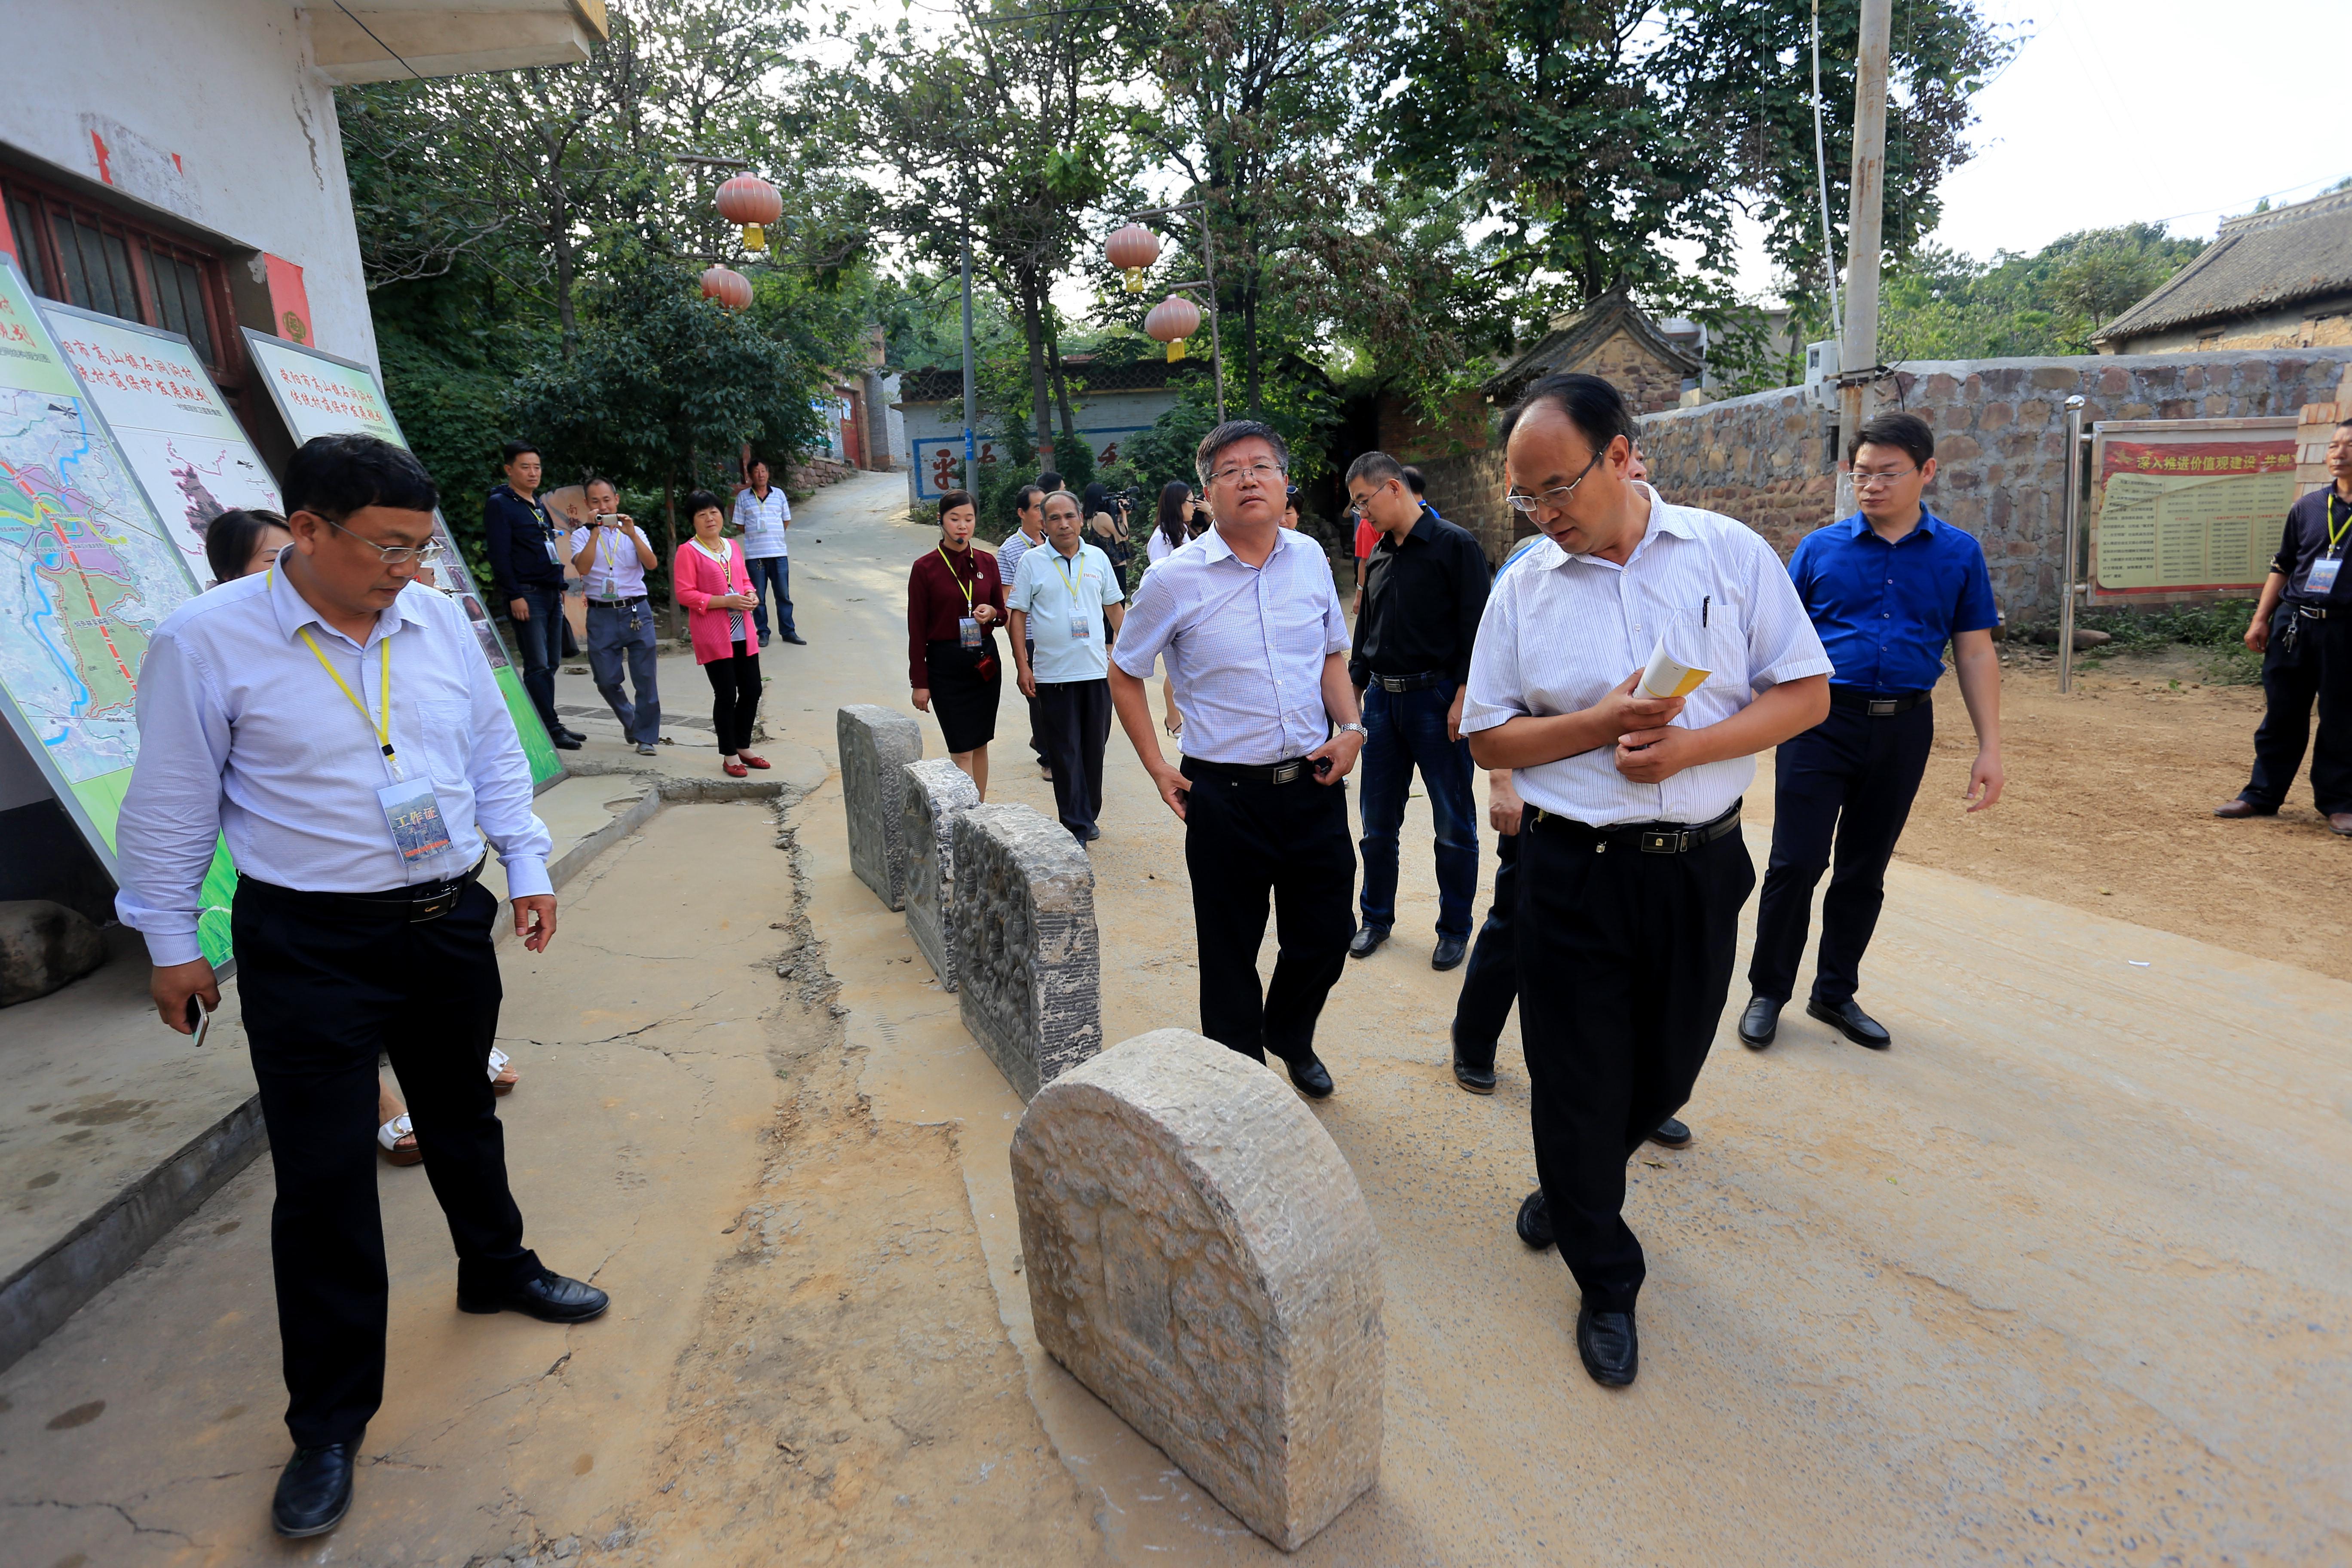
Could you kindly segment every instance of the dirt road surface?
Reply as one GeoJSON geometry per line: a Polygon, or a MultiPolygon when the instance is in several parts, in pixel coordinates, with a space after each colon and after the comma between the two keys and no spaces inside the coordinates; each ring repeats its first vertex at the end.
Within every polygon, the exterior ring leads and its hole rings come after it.
{"type": "MultiPolygon", "coordinates": [[[[1387,1444],[1381,1483],[1297,1555],[1309,1564],[2348,1562],[2352,1194],[2352,990],[2336,962],[2278,963],[2214,868],[2257,889],[2343,884],[2281,882],[2336,842],[2296,820],[2210,827],[2196,816],[2242,783],[2244,695],[2130,696],[2120,660],[2090,700],[2044,698],[2018,672],[2010,803],[1968,821],[1951,802],[1966,731],[1956,702],[1890,893],[1864,993],[1898,1043],[1873,1055],[1792,1017],[1769,1052],[1744,1051],[1726,1027],[1689,1110],[1695,1144],[1636,1156],[1628,1214],[1650,1249],[1641,1383],[1605,1392],[1578,1367],[1566,1270],[1511,1238],[1510,1214],[1533,1180],[1516,1032],[1493,1099],[1459,1093],[1444,1064],[1455,977],[1432,973],[1428,818],[1412,808],[1397,939],[1342,979],[1320,1040],[1339,1092],[1315,1109],[1357,1171],[1382,1237],[1388,1328],[1387,1444]]],[[[570,1330],[455,1313],[446,1240],[415,1172],[383,1175],[394,1277],[392,1384],[352,1517],[323,1542],[281,1547],[263,1518],[284,1447],[267,1265],[268,1171],[252,1171],[0,1382],[6,1561],[45,1568],[147,1563],[1268,1563],[1280,1560],[1036,1349],[1004,1154],[1020,1104],[963,1032],[903,928],[848,872],[831,733],[840,702],[902,703],[904,570],[930,535],[897,521],[904,483],[877,475],[828,491],[800,510],[793,582],[808,647],[767,657],[769,753],[800,794],[777,820],[755,805],[673,807],[572,886],[558,945],[535,962],[509,951],[506,1030],[528,1076],[506,1111],[518,1190],[542,1254],[615,1291],[609,1320],[570,1330]]],[[[1097,875],[1108,1039],[1196,1016],[1180,832],[1116,738],[1097,875]]],[[[991,797],[1051,808],[1007,702],[991,797]]],[[[1767,787],[1750,795],[1750,847],[1769,832],[1767,787]]],[[[663,679],[689,711],[696,672],[671,662],[663,679]]]]}

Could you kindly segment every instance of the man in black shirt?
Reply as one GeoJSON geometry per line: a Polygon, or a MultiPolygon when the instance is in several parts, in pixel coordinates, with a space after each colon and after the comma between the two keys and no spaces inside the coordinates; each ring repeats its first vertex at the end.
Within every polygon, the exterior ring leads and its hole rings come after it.
{"type": "Polygon", "coordinates": [[[1444,521],[1409,489],[1405,468],[1386,453],[1360,456],[1347,473],[1350,501],[1382,534],[1369,559],[1349,672],[1362,703],[1368,735],[1363,754],[1361,925],[1349,945],[1351,957],[1366,958],[1387,938],[1394,918],[1399,837],[1412,774],[1418,766],[1433,811],[1440,907],[1432,966],[1444,972],[1462,963],[1470,935],[1479,850],[1470,753],[1459,730],[1465,679],[1491,577],[1483,552],[1468,531],[1444,521]]]}
{"type": "Polygon", "coordinates": [[[498,598],[506,604],[524,660],[523,684],[553,743],[563,749],[578,749],[584,737],[562,725],[554,707],[554,674],[562,654],[564,579],[562,544],[565,536],[535,494],[543,471],[538,449],[526,442],[507,442],[501,458],[508,482],[494,489],[485,500],[485,536],[498,598]]]}
{"type": "Polygon", "coordinates": [[[2279,551],[2273,560],[2254,616],[2242,638],[2249,648],[2263,654],[2266,713],[2255,735],[2255,762],[2249,783],[2237,798],[2216,808],[2214,816],[2232,819],[2275,815],[2302,764],[2307,744],[2312,752],[2311,778],[2316,807],[2332,832],[2352,837],[2352,572],[2344,566],[2352,546],[2352,419],[2336,427],[2326,456],[2333,485],[2303,497],[2290,507],[2279,551]],[[2315,700],[2318,721],[2315,740],[2309,722],[2315,700]]]}

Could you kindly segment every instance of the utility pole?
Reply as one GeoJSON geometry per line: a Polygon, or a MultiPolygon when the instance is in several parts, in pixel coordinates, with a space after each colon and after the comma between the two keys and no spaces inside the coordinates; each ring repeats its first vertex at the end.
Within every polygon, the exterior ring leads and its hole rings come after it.
{"type": "Polygon", "coordinates": [[[963,488],[976,493],[976,448],[974,421],[976,377],[973,339],[973,310],[971,279],[971,258],[968,208],[964,216],[961,243],[962,407],[963,413],[963,488]]]}
{"type": "MultiPolygon", "coordinates": [[[[1892,0],[1862,0],[1857,55],[1853,142],[1851,169],[1848,261],[1841,352],[1840,446],[1850,449],[1855,433],[1873,412],[1874,383],[1879,372],[1878,332],[1886,107],[1892,0]]],[[[1849,476],[1840,468],[1837,512],[1846,516],[1855,507],[1849,476]]]]}

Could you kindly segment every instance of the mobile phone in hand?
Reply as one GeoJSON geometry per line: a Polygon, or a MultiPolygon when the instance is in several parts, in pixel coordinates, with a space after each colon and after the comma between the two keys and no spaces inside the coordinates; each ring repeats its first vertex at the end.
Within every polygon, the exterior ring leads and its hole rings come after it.
{"type": "Polygon", "coordinates": [[[185,1019],[193,1034],[193,1047],[201,1047],[205,1042],[209,1028],[210,1015],[203,1010],[197,997],[192,994],[186,1000],[185,1019]]]}

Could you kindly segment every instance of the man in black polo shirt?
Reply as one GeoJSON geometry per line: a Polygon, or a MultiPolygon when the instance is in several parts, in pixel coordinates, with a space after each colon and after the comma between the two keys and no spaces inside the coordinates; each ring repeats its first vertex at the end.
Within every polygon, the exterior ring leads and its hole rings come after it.
{"type": "Polygon", "coordinates": [[[2237,798],[2216,808],[2214,816],[2232,819],[2275,815],[2300,768],[2308,743],[2312,753],[2311,778],[2316,807],[2333,833],[2352,837],[2352,573],[2343,569],[2347,549],[2352,549],[2352,419],[2336,427],[2326,456],[2333,484],[2299,499],[2290,509],[2279,551],[2273,560],[2255,614],[2242,639],[2250,649],[2263,654],[2266,713],[2254,739],[2256,759],[2249,783],[2237,798]],[[2314,742],[2309,720],[2315,701],[2319,720],[2314,742]]]}
{"type": "Polygon", "coordinates": [[[1347,473],[1350,500],[1381,534],[1369,559],[1349,674],[1362,704],[1368,736],[1363,753],[1361,925],[1349,945],[1350,957],[1366,958],[1387,939],[1394,919],[1400,834],[1412,775],[1418,766],[1431,806],[1435,832],[1434,860],[1441,900],[1431,966],[1450,971],[1463,961],[1471,933],[1478,857],[1472,761],[1460,728],[1466,677],[1491,576],[1483,551],[1468,531],[1444,521],[1409,489],[1405,468],[1390,455],[1372,451],[1357,458],[1347,473]]]}
{"type": "Polygon", "coordinates": [[[535,494],[543,470],[538,448],[526,442],[510,441],[503,447],[502,463],[507,480],[490,492],[485,502],[485,536],[498,597],[506,604],[524,660],[523,684],[551,741],[562,749],[578,749],[585,737],[562,725],[554,706],[554,674],[562,654],[564,579],[562,545],[565,536],[535,494]]]}

